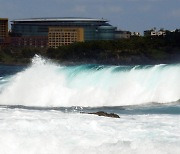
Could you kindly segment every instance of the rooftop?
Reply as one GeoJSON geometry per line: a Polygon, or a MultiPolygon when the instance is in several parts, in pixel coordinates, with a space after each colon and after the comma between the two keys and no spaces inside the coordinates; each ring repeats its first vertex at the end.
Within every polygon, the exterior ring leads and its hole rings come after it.
{"type": "Polygon", "coordinates": [[[75,17],[61,17],[59,18],[33,18],[23,19],[19,19],[11,21],[12,22],[32,22],[37,21],[37,22],[52,21],[88,21],[103,22],[107,22],[109,21],[102,18],[102,19],[89,18],[75,17]]]}

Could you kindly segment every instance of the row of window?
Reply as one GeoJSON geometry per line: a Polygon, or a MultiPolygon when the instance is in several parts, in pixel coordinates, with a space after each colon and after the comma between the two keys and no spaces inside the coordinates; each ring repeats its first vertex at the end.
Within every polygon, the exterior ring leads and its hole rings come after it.
{"type": "Polygon", "coordinates": [[[65,35],[63,36],[71,35],[69,36],[77,35],[77,32],[71,33],[51,33],[50,31],[49,35],[53,36],[60,35],[60,36],[65,35]]]}
{"type": "Polygon", "coordinates": [[[53,42],[49,42],[49,46],[62,45],[66,44],[70,44],[74,42],[57,42],[59,43],[55,42],[57,43],[53,42]]]}
{"type": "Polygon", "coordinates": [[[77,32],[77,30],[75,29],[54,29],[51,31],[56,32],[62,32],[60,33],[65,32],[77,32]]]}
{"type": "Polygon", "coordinates": [[[49,43],[49,47],[57,48],[58,47],[64,45],[68,45],[72,43],[73,42],[66,42],[64,43],[49,43]]]}
{"type": "Polygon", "coordinates": [[[64,36],[59,35],[55,36],[49,36],[49,38],[77,38],[78,36],[77,35],[69,36],[64,36]]]}
{"type": "Polygon", "coordinates": [[[49,37],[50,40],[62,40],[67,39],[65,40],[70,39],[77,39],[79,37],[76,36],[74,37],[49,37]]]}
{"type": "Polygon", "coordinates": [[[66,42],[70,43],[77,42],[77,40],[69,40],[65,41],[49,41],[49,43],[66,43],[66,42]]]}

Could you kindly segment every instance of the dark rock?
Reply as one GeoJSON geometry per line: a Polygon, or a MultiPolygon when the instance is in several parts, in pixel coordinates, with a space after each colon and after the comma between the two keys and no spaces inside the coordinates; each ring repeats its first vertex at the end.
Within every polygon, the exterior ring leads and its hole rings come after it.
{"type": "Polygon", "coordinates": [[[98,111],[100,112],[88,113],[89,114],[94,114],[100,116],[108,117],[115,118],[120,118],[117,114],[111,113],[107,113],[103,111],[98,111]]]}

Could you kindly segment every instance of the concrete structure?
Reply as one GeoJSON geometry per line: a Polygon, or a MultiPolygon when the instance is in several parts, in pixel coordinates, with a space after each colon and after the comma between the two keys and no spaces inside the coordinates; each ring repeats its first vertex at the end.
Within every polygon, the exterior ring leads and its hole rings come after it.
{"type": "Polygon", "coordinates": [[[144,36],[153,36],[151,37],[156,36],[165,36],[166,35],[166,31],[164,29],[160,29],[158,32],[156,29],[157,28],[152,28],[154,29],[144,31],[144,36]]]}
{"type": "MultiPolygon", "coordinates": [[[[60,36],[62,32],[59,31],[66,27],[68,31],[69,30],[70,33],[71,29],[77,28],[78,29],[83,29],[83,36],[83,41],[98,40],[113,40],[115,37],[115,32],[116,28],[109,24],[107,20],[103,19],[83,18],[34,18],[32,19],[28,19],[16,20],[12,21],[12,36],[14,37],[12,40],[12,44],[15,46],[30,46],[32,45],[27,42],[32,42],[29,40],[33,40],[33,42],[37,41],[37,46],[33,46],[35,47],[48,47],[48,45],[51,47],[56,47],[59,45],[64,45],[75,42],[73,40],[74,39],[68,38],[72,40],[70,41],[63,44],[60,40],[60,36]],[[41,43],[46,38],[47,45],[45,46],[44,46],[46,43],[42,46],[41,43]],[[55,39],[56,41],[56,45],[52,45],[52,40],[55,39]],[[20,43],[16,41],[17,39],[21,42],[23,42],[24,39],[26,43],[20,43]],[[55,27],[60,29],[55,32],[55,27]],[[57,37],[55,33],[57,33],[58,37],[57,37]],[[38,38],[43,38],[43,40],[42,40],[38,38]],[[55,36],[55,38],[52,37],[55,36]],[[48,38],[49,35],[49,40],[48,38]]],[[[69,34],[69,38],[72,35],[70,34],[69,34]]],[[[78,37],[76,41],[79,41],[78,37]]]]}
{"type": "Polygon", "coordinates": [[[51,27],[49,28],[48,39],[48,46],[52,48],[57,48],[59,46],[66,45],[76,42],[83,42],[84,40],[84,29],[82,28],[72,28],[74,27],[69,28],[59,27],[51,27]]]}
{"type": "Polygon", "coordinates": [[[117,30],[115,33],[115,39],[129,39],[131,36],[131,32],[127,31],[117,30]]]}
{"type": "Polygon", "coordinates": [[[6,18],[0,18],[0,45],[3,45],[7,43],[8,37],[8,19],[6,18]]]}
{"type": "Polygon", "coordinates": [[[140,32],[131,32],[131,36],[139,36],[137,37],[141,36],[140,32]]]}

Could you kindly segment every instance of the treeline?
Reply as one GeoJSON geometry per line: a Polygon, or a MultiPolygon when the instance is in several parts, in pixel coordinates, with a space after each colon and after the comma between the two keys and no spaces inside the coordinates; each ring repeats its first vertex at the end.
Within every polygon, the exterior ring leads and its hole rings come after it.
{"type": "Polygon", "coordinates": [[[8,46],[8,47],[1,48],[0,51],[0,63],[5,64],[26,64],[30,63],[32,56],[33,58],[35,54],[42,54],[43,56],[43,52],[47,52],[46,51],[45,49],[41,50],[43,49],[31,48],[20,48],[8,46]]]}
{"type": "Polygon", "coordinates": [[[180,48],[180,41],[173,41],[169,42],[169,41],[163,38],[158,37],[153,39],[149,37],[133,37],[130,39],[125,39],[113,41],[95,41],[80,43],[75,43],[68,46],[62,46],[57,49],[48,49],[46,53],[48,57],[56,59],[63,59],[68,60],[77,59],[93,59],[102,60],[110,58],[117,58],[117,59],[122,56],[139,55],[145,55],[149,57],[159,58],[163,58],[164,54],[168,53],[172,53],[180,48]]]}
{"type": "Polygon", "coordinates": [[[173,35],[169,34],[169,36],[163,37],[133,37],[129,39],[125,39],[109,41],[95,41],[79,42],[71,44],[67,46],[62,46],[56,49],[51,48],[47,49],[27,48],[18,48],[10,47],[4,48],[0,50],[0,63],[28,63],[35,54],[39,54],[48,58],[63,62],[66,61],[66,62],[70,61],[75,62],[92,62],[94,61],[102,63],[112,63],[125,64],[142,63],[161,62],[170,60],[171,62],[174,58],[177,62],[180,54],[180,37],[178,32],[178,35],[173,35]]]}

